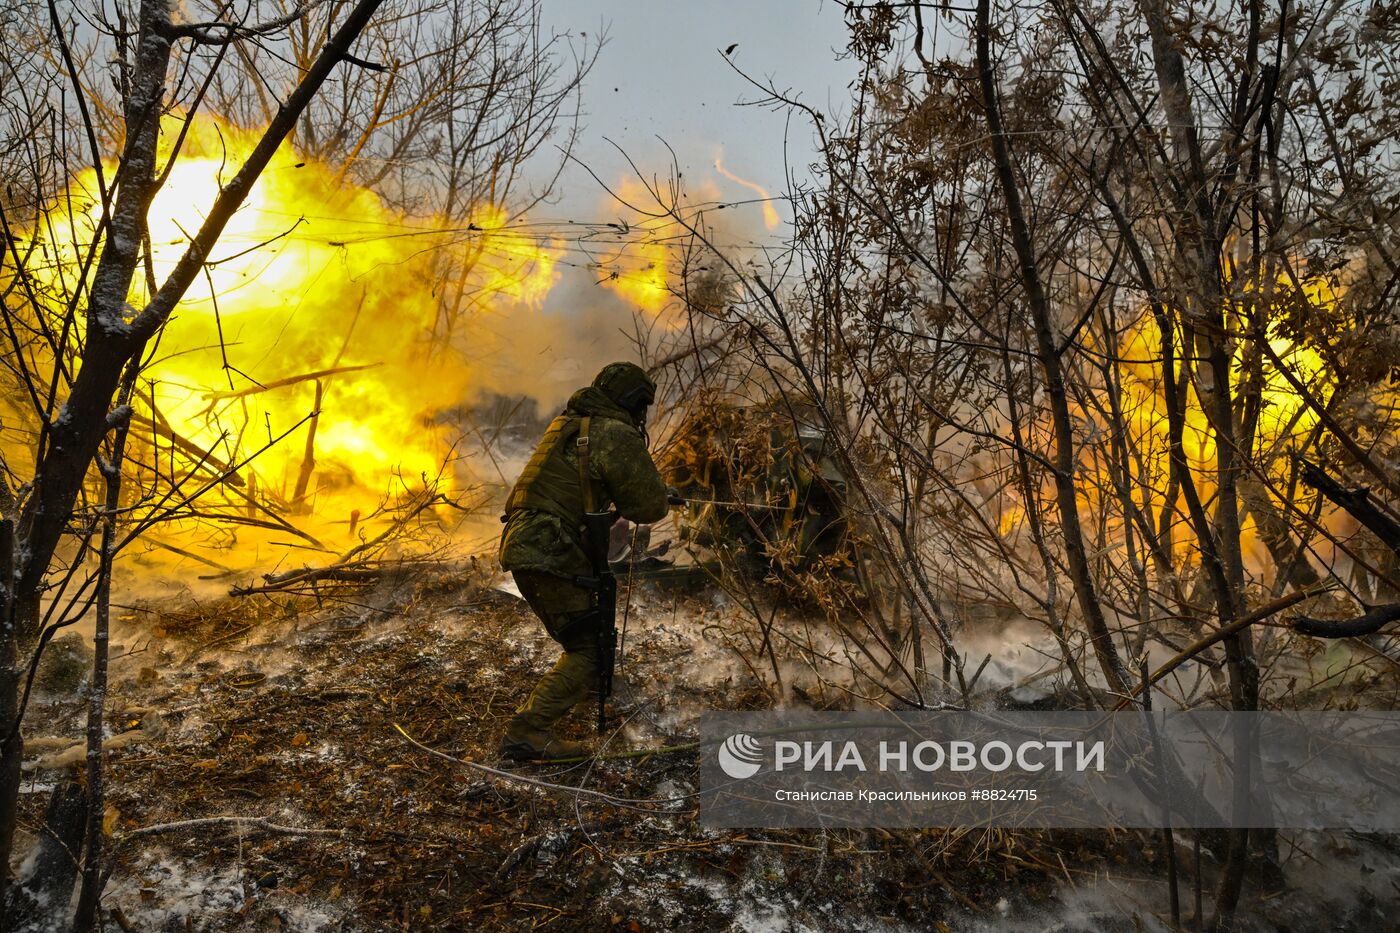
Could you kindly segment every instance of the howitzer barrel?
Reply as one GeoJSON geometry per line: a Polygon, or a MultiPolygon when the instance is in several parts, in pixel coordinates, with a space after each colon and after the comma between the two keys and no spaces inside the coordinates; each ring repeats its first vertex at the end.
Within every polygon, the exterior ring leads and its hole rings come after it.
{"type": "Polygon", "coordinates": [[[669,501],[674,505],[712,505],[742,509],[752,509],[770,511],[785,511],[791,507],[787,505],[773,505],[730,500],[704,499],[692,499],[677,497],[669,501]]]}

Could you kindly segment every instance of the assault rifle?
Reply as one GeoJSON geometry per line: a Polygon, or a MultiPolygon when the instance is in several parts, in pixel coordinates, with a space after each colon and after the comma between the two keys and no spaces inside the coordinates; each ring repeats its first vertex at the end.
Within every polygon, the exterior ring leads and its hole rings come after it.
{"type": "Polygon", "coordinates": [[[584,513],[584,544],[593,572],[588,587],[593,591],[594,607],[598,620],[597,640],[599,668],[597,729],[600,735],[604,732],[606,724],[606,700],[611,695],[617,647],[616,612],[616,579],[608,559],[610,544],[610,531],[619,516],[615,510],[584,513]]]}
{"type": "MultiPolygon", "coordinates": [[[[584,583],[593,593],[594,607],[598,620],[597,641],[599,660],[598,707],[597,729],[600,735],[606,730],[606,700],[611,695],[615,669],[617,645],[616,610],[617,581],[609,559],[611,547],[611,530],[620,514],[614,509],[603,511],[584,511],[584,548],[594,575],[584,583]]],[[[674,490],[668,490],[668,505],[682,505],[685,501],[674,490]]]]}

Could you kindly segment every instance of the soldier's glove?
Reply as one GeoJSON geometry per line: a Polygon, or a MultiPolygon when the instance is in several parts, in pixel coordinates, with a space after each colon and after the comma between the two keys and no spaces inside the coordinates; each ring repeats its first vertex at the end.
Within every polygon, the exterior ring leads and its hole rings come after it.
{"type": "Polygon", "coordinates": [[[675,487],[667,486],[667,501],[670,506],[683,506],[688,502],[679,492],[675,487]]]}

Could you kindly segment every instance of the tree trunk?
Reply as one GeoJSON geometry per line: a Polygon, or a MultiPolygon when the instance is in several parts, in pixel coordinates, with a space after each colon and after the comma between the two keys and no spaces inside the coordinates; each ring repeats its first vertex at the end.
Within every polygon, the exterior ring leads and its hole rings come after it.
{"type": "Polygon", "coordinates": [[[79,869],[87,808],[86,795],[74,769],[68,778],[60,782],[52,793],[34,854],[26,863],[27,872],[10,888],[10,898],[6,906],[6,929],[18,929],[26,926],[33,929],[60,930],[66,926],[67,910],[79,869]]]}
{"type": "Polygon", "coordinates": [[[1012,162],[1010,147],[1001,119],[990,52],[989,0],[979,0],[977,16],[977,55],[981,87],[997,173],[1007,207],[1008,220],[1035,329],[1039,360],[1044,371],[1046,389],[1051,409],[1055,441],[1053,476],[1066,554],[1077,599],[1097,657],[1110,689],[1122,695],[1128,691],[1128,677],[1114,644],[1096,590],[1084,540],[1075,485],[1075,459],[1074,436],[1060,358],[1051,321],[1051,311],[1041,278],[1012,162]]]}
{"type": "Polygon", "coordinates": [[[121,421],[114,434],[110,459],[101,465],[106,484],[95,617],[93,674],[89,690],[86,761],[87,807],[82,884],[73,927],[76,933],[85,933],[96,928],[102,881],[101,861],[105,803],[103,744],[105,719],[104,709],[107,692],[112,572],[117,548],[117,520],[120,504],[125,445],[131,421],[129,405],[140,367],[141,347],[136,352],[127,367],[117,407],[121,421]]]}
{"type": "Polygon", "coordinates": [[[18,802],[21,779],[22,735],[18,718],[18,705],[22,679],[17,663],[17,633],[12,596],[14,535],[14,524],[8,517],[0,518],[0,731],[0,797],[0,927],[9,927],[5,923],[10,892],[8,871],[18,816],[18,802]]]}
{"type": "MultiPolygon", "coordinates": [[[[1217,502],[1212,523],[1202,528],[1201,515],[1193,515],[1204,558],[1211,572],[1221,628],[1226,628],[1243,614],[1244,584],[1237,488],[1241,473],[1242,439],[1236,436],[1225,301],[1220,279],[1221,233],[1215,194],[1219,187],[1229,185],[1238,165],[1228,161],[1216,171],[1207,174],[1179,42],[1172,32],[1164,0],[1143,0],[1160,93],[1182,189],[1190,194],[1173,224],[1173,233],[1190,288],[1182,320],[1205,367],[1197,372],[1196,390],[1214,435],[1216,458],[1217,502]],[[1205,559],[1208,541],[1215,560],[1205,559]]],[[[1246,865],[1248,830],[1232,829],[1217,891],[1213,929],[1232,929],[1246,865]]],[[[1252,639],[1247,631],[1237,631],[1224,641],[1233,709],[1249,711],[1257,707],[1257,674],[1252,655],[1252,639]]],[[[1236,731],[1234,790],[1234,809],[1237,819],[1249,809],[1254,737],[1250,729],[1236,731]]],[[[1252,6],[1250,55],[1240,82],[1249,83],[1258,39],[1258,5],[1252,6]]],[[[1221,148],[1233,152],[1226,139],[1221,148]]]]}
{"type": "MultiPolygon", "coordinates": [[[[211,249],[288,133],[336,65],[347,58],[349,48],[383,0],[359,0],[321,50],[236,175],[221,189],[202,226],[170,275],[143,310],[130,318],[127,302],[146,232],[147,212],[157,190],[155,162],[171,47],[181,33],[171,24],[169,0],[142,0],[132,82],[124,113],[127,135],[118,172],[119,180],[88,302],[86,336],[81,361],[68,398],[50,425],[36,460],[34,488],[17,523],[18,554],[22,554],[7,627],[0,635],[0,687],[5,693],[0,712],[13,711],[3,725],[11,735],[0,768],[0,854],[12,851],[18,792],[19,743],[13,662],[5,663],[19,646],[37,637],[43,583],[93,459],[109,429],[109,410],[124,367],[165,322],[203,267],[211,249]]],[[[8,873],[8,862],[0,864],[0,873],[8,873]]]]}

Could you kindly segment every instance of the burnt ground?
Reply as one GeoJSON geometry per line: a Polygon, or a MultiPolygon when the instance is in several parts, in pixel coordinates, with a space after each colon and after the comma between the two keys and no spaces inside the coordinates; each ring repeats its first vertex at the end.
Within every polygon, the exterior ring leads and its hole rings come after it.
{"type": "MultiPolygon", "coordinates": [[[[819,831],[815,832],[711,831],[698,826],[688,795],[698,783],[695,752],[636,753],[685,743],[698,710],[763,707],[770,703],[710,623],[726,610],[714,596],[638,592],[617,711],[628,723],[604,748],[625,756],[571,765],[511,767],[512,772],[566,787],[545,789],[484,773],[427,754],[406,741],[395,725],[428,747],[490,765],[507,719],[555,651],[520,600],[470,580],[449,576],[327,598],[244,597],[132,607],[119,634],[127,652],[115,662],[110,702],[114,731],[141,729],[145,739],[111,752],[109,825],[115,866],[105,897],[110,929],[151,930],[882,930],[1165,930],[1164,850],[1152,835],[1124,832],[819,831]],[[580,798],[571,785],[631,799],[683,798],[642,812],[580,798]],[[174,822],[229,816],[261,820],[171,827],[174,822]]],[[[1392,842],[1355,838],[1322,841],[1288,866],[1293,894],[1251,899],[1246,909],[1250,929],[1351,929],[1379,929],[1387,904],[1400,903],[1392,842]],[[1361,881],[1347,888],[1334,882],[1337,873],[1361,881]]],[[[79,735],[80,699],[39,698],[30,715],[30,735],[79,735]]],[[[33,831],[59,770],[30,770],[24,824],[33,831]]],[[[589,717],[576,715],[565,734],[587,738],[589,717]]]]}

